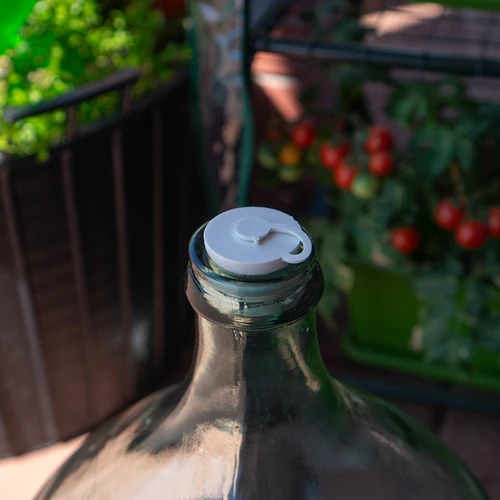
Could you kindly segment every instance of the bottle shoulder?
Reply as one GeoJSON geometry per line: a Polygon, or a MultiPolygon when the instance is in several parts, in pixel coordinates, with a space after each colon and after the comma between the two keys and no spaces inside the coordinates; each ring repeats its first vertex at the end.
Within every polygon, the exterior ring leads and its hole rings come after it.
{"type": "Polygon", "coordinates": [[[232,394],[222,393],[203,401],[202,395],[194,395],[182,384],[150,396],[91,435],[40,494],[38,499],[92,500],[101,499],[195,500],[232,498],[239,500],[270,498],[281,500],[328,498],[352,499],[363,498],[369,493],[372,499],[395,500],[418,498],[429,500],[472,500],[486,498],[460,461],[423,427],[389,404],[333,383],[343,402],[341,412],[338,404],[309,404],[309,411],[290,413],[260,424],[254,420],[248,420],[232,394]]]}

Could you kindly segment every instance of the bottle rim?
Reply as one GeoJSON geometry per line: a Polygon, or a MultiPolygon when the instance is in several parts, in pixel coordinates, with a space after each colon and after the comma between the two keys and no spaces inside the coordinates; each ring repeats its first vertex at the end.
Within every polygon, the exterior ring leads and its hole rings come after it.
{"type": "Polygon", "coordinates": [[[319,302],[323,291],[323,276],[317,260],[314,245],[310,257],[301,264],[288,265],[274,273],[258,276],[249,276],[237,275],[220,268],[209,257],[204,246],[203,233],[206,223],[193,234],[189,244],[189,262],[186,283],[186,293],[191,304],[198,313],[214,322],[247,329],[259,329],[297,321],[319,302]]]}

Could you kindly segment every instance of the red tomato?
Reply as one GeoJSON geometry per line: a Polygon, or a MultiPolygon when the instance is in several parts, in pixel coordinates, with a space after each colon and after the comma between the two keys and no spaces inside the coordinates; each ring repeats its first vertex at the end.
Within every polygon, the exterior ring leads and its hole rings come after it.
{"type": "Polygon", "coordinates": [[[391,133],[386,129],[382,127],[376,126],[370,127],[368,138],[365,144],[365,148],[368,153],[372,154],[376,153],[380,151],[387,151],[392,149],[393,145],[393,138],[391,133]]]}
{"type": "Polygon", "coordinates": [[[489,208],[488,213],[489,214],[488,223],[489,234],[494,238],[500,238],[500,206],[496,206],[489,208]]]}
{"type": "Polygon", "coordinates": [[[337,168],[341,161],[349,154],[350,150],[350,145],[347,143],[343,143],[336,147],[332,145],[329,141],[324,141],[320,147],[319,154],[320,160],[323,165],[328,169],[333,171],[337,168]]]}
{"type": "Polygon", "coordinates": [[[306,121],[299,122],[293,129],[291,133],[291,138],[294,144],[302,148],[306,148],[312,145],[316,137],[316,130],[314,125],[310,121],[304,120],[306,121]]]}
{"type": "Polygon", "coordinates": [[[266,131],[266,136],[267,140],[273,142],[278,140],[284,135],[285,129],[283,124],[274,122],[270,124],[269,125],[266,131]]]}
{"type": "Polygon", "coordinates": [[[357,169],[350,167],[344,163],[342,161],[338,166],[333,173],[333,178],[335,182],[341,189],[346,190],[350,190],[357,175],[357,169]]]}
{"type": "Polygon", "coordinates": [[[415,228],[411,227],[399,227],[392,230],[390,234],[390,241],[392,246],[397,250],[402,253],[411,253],[415,251],[418,247],[420,243],[420,235],[419,231],[415,228]]]}
{"type": "Polygon", "coordinates": [[[454,230],[462,220],[464,216],[464,209],[455,205],[448,200],[442,200],[437,206],[434,213],[434,216],[436,224],[443,229],[450,231],[454,230]]]}
{"type": "Polygon", "coordinates": [[[162,11],[167,19],[170,20],[179,18],[185,15],[186,12],[185,7],[185,0],[156,0],[152,3],[154,7],[162,11]]]}
{"type": "Polygon", "coordinates": [[[488,234],[487,227],[482,222],[475,220],[461,222],[457,227],[455,233],[455,239],[458,245],[467,250],[472,250],[480,248],[486,240],[488,234]]]}
{"type": "Polygon", "coordinates": [[[392,153],[385,151],[380,151],[373,153],[369,160],[369,169],[372,174],[379,177],[383,177],[388,175],[392,172],[393,168],[393,163],[392,153]]]}

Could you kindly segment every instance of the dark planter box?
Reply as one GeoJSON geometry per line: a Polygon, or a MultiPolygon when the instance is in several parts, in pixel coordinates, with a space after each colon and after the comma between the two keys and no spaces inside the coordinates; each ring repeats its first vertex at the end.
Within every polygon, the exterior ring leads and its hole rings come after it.
{"type": "Polygon", "coordinates": [[[182,287],[189,235],[198,224],[202,206],[195,168],[189,120],[188,88],[186,76],[179,72],[164,89],[110,121],[92,126],[92,130],[76,135],[71,142],[54,152],[48,164],[40,164],[30,158],[5,160],[0,174],[0,456],[24,452],[57,440],[70,438],[93,427],[116,411],[158,386],[185,341],[181,334],[189,319],[182,287]]]}
{"type": "Polygon", "coordinates": [[[347,356],[359,362],[449,382],[468,385],[489,390],[500,391],[500,353],[488,351],[480,346],[474,346],[471,363],[468,368],[459,368],[442,364],[427,362],[418,347],[418,311],[420,303],[413,290],[410,279],[406,276],[387,270],[364,264],[349,263],[354,272],[354,285],[347,297],[347,301],[350,320],[350,330],[343,340],[343,349],[347,356]]]}

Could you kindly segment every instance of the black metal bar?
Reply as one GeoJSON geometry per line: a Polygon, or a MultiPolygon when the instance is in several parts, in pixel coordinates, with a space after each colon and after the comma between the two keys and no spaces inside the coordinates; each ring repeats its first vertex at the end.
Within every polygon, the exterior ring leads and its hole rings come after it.
{"type": "Polygon", "coordinates": [[[34,116],[79,104],[84,101],[90,100],[101,95],[133,85],[140,77],[140,73],[137,69],[126,68],[108,77],[93,83],[88,84],[67,92],[53,99],[43,101],[35,105],[18,108],[12,108],[4,111],[4,118],[11,122],[15,122],[21,119],[34,116]]]}
{"type": "Polygon", "coordinates": [[[164,311],[165,307],[164,298],[164,258],[163,254],[164,248],[164,229],[163,206],[164,200],[163,177],[163,147],[162,130],[163,126],[161,112],[158,108],[152,111],[153,172],[153,279],[154,337],[153,341],[154,349],[154,363],[157,373],[161,373],[164,356],[164,311]]]}
{"type": "MultiPolygon", "coordinates": [[[[132,304],[129,262],[126,199],[122,144],[123,136],[123,128],[116,128],[112,134],[112,160],[114,177],[115,205],[117,232],[118,270],[122,323],[125,342],[124,377],[126,397],[131,400],[135,392],[136,374],[136,364],[134,358],[132,339],[132,304]]],[[[122,111],[125,115],[130,109],[132,87],[125,87],[122,102],[122,111]]]]}
{"type": "Polygon", "coordinates": [[[264,33],[268,33],[279,21],[286,11],[287,7],[293,2],[290,0],[265,0],[266,4],[265,6],[260,8],[261,12],[260,15],[253,12],[257,10],[257,5],[250,4],[250,17],[252,20],[251,31],[258,34],[264,33]]]}
{"type": "MultiPolygon", "coordinates": [[[[179,70],[164,84],[154,91],[134,100],[133,107],[126,117],[119,115],[114,115],[106,117],[96,122],[91,122],[80,124],[77,136],[71,141],[68,137],[60,144],[54,146],[53,152],[56,153],[67,147],[72,146],[84,140],[93,134],[98,133],[104,129],[111,129],[114,127],[122,126],[142,113],[146,113],[163,96],[168,94],[182,82],[187,80],[188,75],[186,70],[179,70]]],[[[22,167],[21,162],[16,162],[10,168],[14,169],[22,167]]],[[[26,115],[22,118],[28,118],[33,115],[29,112],[29,108],[27,108],[26,115]]]]}
{"type": "Polygon", "coordinates": [[[38,403],[40,408],[45,432],[48,441],[55,441],[58,435],[54,418],[49,389],[40,342],[39,332],[34,307],[34,303],[29,283],[26,261],[18,226],[11,185],[10,170],[8,166],[4,166],[0,171],[0,179],[2,195],[4,202],[7,231],[17,277],[17,290],[25,328],[26,339],[34,373],[34,381],[38,403]]]}
{"type": "MultiPolygon", "coordinates": [[[[96,416],[96,407],[94,399],[94,369],[95,349],[92,337],[92,327],[88,299],[87,287],[79,224],[79,217],[75,197],[72,167],[73,167],[73,153],[71,147],[66,147],[61,153],[62,175],[67,217],[76,287],[78,308],[81,330],[81,337],[83,354],[86,400],[89,425],[93,422],[96,416]]],[[[68,108],[67,136],[71,140],[75,139],[77,132],[77,107],[75,103],[68,108]]]]}
{"type": "Polygon", "coordinates": [[[486,26],[484,31],[490,36],[484,36],[482,41],[480,45],[481,47],[481,51],[482,59],[485,60],[488,58],[488,49],[494,45],[498,45],[492,39],[499,21],[499,18],[495,16],[492,16],[488,18],[489,21],[486,26]]]}
{"type": "Polygon", "coordinates": [[[418,51],[375,48],[348,43],[330,44],[317,42],[312,45],[306,45],[302,40],[280,39],[275,39],[268,37],[255,38],[253,44],[255,51],[260,51],[300,57],[311,57],[321,60],[331,60],[366,63],[393,68],[393,67],[459,74],[466,75],[500,76],[500,61],[453,56],[435,53],[430,55],[427,51],[418,51]]]}
{"type": "Polygon", "coordinates": [[[340,374],[336,374],[333,370],[332,375],[342,382],[359,388],[375,394],[386,399],[439,406],[464,411],[485,414],[500,415],[500,397],[497,395],[487,394],[481,395],[461,394],[449,390],[437,388],[424,388],[413,387],[408,384],[401,384],[390,382],[386,380],[378,380],[361,376],[347,376],[340,374]]]}

